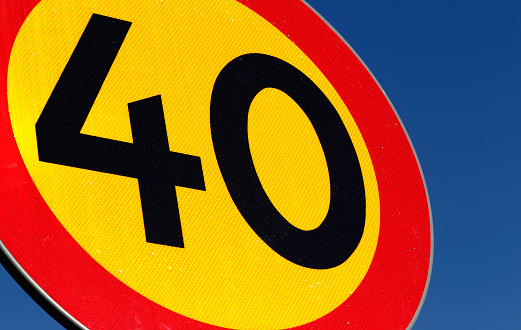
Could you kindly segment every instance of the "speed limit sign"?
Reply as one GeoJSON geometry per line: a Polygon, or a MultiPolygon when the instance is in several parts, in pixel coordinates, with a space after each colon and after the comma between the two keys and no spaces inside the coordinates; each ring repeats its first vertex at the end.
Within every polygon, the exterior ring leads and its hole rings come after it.
{"type": "Polygon", "coordinates": [[[347,43],[307,4],[299,0],[129,0],[125,1],[5,0],[2,6],[0,65],[0,137],[2,153],[0,160],[0,235],[3,263],[36,300],[66,327],[96,329],[273,329],[408,328],[414,323],[426,293],[432,265],[432,230],[429,202],[421,170],[408,136],[384,91],[347,43]]]}

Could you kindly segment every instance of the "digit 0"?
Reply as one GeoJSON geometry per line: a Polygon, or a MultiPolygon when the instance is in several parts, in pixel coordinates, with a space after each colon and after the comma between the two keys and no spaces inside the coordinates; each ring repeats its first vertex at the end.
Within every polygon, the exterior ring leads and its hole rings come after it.
{"type": "Polygon", "coordinates": [[[211,102],[211,125],[212,137],[218,163],[229,192],[242,215],[254,231],[275,251],[288,260],[305,267],[317,269],[326,269],[340,265],[350,257],[361,240],[365,224],[366,201],[363,178],[357,155],[349,135],[338,113],[327,97],[307,76],[287,62],[271,56],[260,54],[247,54],[234,59],[221,71],[214,85],[211,102]],[[255,170],[249,146],[247,125],[249,108],[256,95],[265,88],[275,88],[287,94],[299,105],[312,123],[323,149],[329,170],[331,191],[329,211],[319,228],[308,231],[302,230],[292,225],[277,211],[264,190],[255,170]]]}

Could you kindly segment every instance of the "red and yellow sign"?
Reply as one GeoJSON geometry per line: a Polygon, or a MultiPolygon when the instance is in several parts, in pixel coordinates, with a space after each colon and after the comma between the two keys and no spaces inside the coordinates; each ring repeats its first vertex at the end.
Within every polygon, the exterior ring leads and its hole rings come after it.
{"type": "Polygon", "coordinates": [[[221,327],[231,329],[342,328],[352,324],[365,328],[406,328],[414,320],[424,295],[430,270],[431,240],[429,205],[421,172],[406,134],[389,101],[359,59],[325,22],[301,1],[142,1],[91,1],[35,0],[22,3],[8,0],[12,15],[1,22],[2,42],[0,106],[2,147],[0,186],[1,216],[0,241],[26,273],[76,324],[96,329],[221,327]]]}

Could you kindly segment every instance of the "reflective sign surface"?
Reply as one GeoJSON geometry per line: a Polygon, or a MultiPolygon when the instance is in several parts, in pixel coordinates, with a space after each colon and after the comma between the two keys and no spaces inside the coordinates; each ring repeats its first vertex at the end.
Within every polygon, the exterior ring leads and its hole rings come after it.
{"type": "Polygon", "coordinates": [[[283,2],[275,13],[266,1],[176,1],[78,2],[43,0],[24,19],[10,24],[10,56],[2,61],[3,86],[2,115],[7,118],[1,129],[8,155],[2,180],[2,243],[26,273],[73,323],[90,328],[168,327],[175,328],[204,327],[280,329],[294,327],[340,327],[350,322],[370,329],[384,324],[405,329],[413,320],[423,296],[429,272],[431,241],[429,206],[422,176],[413,150],[395,112],[374,79],[353,52],[310,8],[298,1],[283,2]]]}

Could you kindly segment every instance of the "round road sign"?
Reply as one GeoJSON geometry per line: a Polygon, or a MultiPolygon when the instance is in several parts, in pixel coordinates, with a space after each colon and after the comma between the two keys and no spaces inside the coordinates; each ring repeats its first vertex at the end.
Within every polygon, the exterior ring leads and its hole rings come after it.
{"type": "Polygon", "coordinates": [[[2,4],[0,76],[0,134],[2,145],[0,184],[2,263],[28,292],[61,323],[70,328],[109,329],[169,329],[190,328],[271,329],[407,328],[413,325],[425,296],[431,270],[432,234],[428,196],[414,150],[393,107],[370,72],[342,38],[306,4],[298,0],[114,1],[8,0],[2,4]]]}

